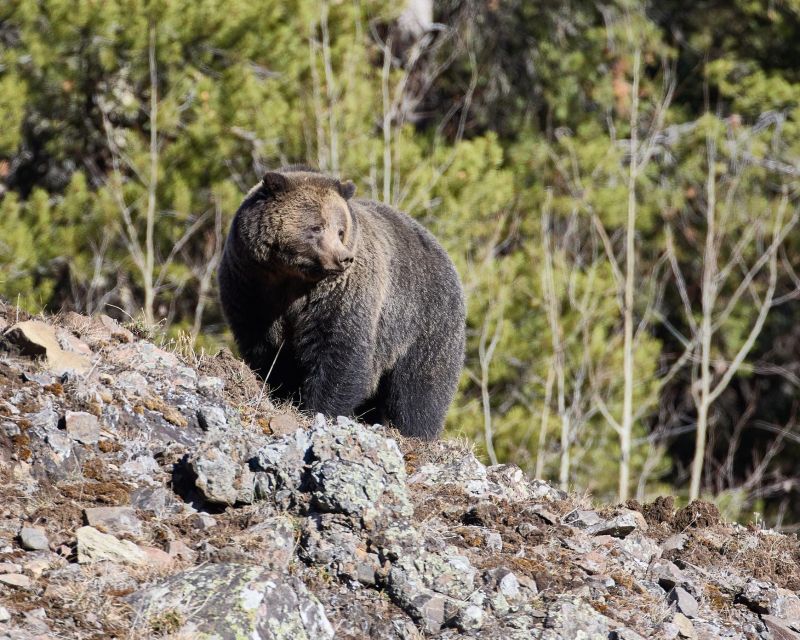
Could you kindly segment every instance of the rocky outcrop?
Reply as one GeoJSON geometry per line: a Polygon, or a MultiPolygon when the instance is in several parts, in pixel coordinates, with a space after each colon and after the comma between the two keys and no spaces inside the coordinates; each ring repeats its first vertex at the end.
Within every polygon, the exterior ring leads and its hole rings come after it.
{"type": "Polygon", "coordinates": [[[485,467],[469,449],[452,441],[428,444],[403,440],[394,432],[344,419],[313,418],[271,405],[261,383],[228,353],[200,359],[140,340],[109,318],[90,319],[72,313],[56,319],[32,320],[0,307],[0,470],[3,516],[0,520],[0,638],[72,637],[79,638],[457,638],[800,638],[800,546],[794,536],[723,523],[713,505],[698,502],[677,511],[671,498],[599,508],[506,466],[485,467]]]}

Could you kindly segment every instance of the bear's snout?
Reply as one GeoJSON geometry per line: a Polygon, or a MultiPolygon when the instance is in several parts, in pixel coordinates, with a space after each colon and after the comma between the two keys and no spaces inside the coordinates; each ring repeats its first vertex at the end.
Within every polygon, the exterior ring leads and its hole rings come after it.
{"type": "Polygon", "coordinates": [[[352,252],[347,251],[343,252],[339,252],[320,255],[320,267],[325,273],[333,275],[342,273],[348,269],[352,264],[354,260],[354,256],[352,252]]]}
{"type": "Polygon", "coordinates": [[[352,264],[354,260],[354,256],[349,253],[341,256],[337,259],[337,263],[340,265],[343,270],[348,268],[352,264]]]}

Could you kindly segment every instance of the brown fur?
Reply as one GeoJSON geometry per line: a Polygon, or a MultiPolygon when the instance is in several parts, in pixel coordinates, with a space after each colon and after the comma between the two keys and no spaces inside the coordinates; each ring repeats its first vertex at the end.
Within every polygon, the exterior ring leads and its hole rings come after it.
{"type": "Polygon", "coordinates": [[[244,359],[267,380],[278,395],[298,399],[305,408],[331,415],[354,415],[369,411],[370,417],[392,423],[405,434],[432,438],[441,431],[444,415],[454,393],[463,360],[464,336],[464,306],[462,289],[452,263],[434,237],[406,215],[377,202],[352,199],[354,186],[313,171],[268,172],[261,184],[246,197],[232,224],[220,269],[220,290],[223,307],[244,359]]]}

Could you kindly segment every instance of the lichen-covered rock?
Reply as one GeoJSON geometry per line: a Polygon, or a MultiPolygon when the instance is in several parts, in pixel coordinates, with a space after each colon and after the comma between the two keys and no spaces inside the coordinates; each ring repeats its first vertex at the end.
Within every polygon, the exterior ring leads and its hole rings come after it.
{"type": "Polygon", "coordinates": [[[613,624],[611,620],[596,610],[587,602],[576,598],[560,597],[547,609],[547,617],[544,623],[544,630],[540,636],[541,640],[566,640],[570,639],[595,640],[607,640],[613,624]]]}
{"type": "Polygon", "coordinates": [[[252,503],[255,497],[255,476],[251,470],[242,446],[236,446],[232,443],[223,439],[213,439],[204,443],[198,452],[190,458],[190,465],[196,477],[195,484],[207,501],[214,504],[233,505],[237,503],[248,504],[252,503]]]}
{"type": "Polygon", "coordinates": [[[222,563],[206,565],[174,575],[149,588],[132,594],[129,599],[145,629],[159,628],[167,620],[171,620],[173,633],[203,640],[238,640],[244,638],[257,638],[261,640],[322,640],[334,638],[334,631],[320,603],[299,580],[254,566],[222,563]]]}
{"type": "Polygon", "coordinates": [[[411,516],[412,510],[405,483],[406,475],[404,461],[395,441],[380,434],[362,428],[352,421],[341,419],[332,427],[317,425],[311,433],[311,446],[308,453],[313,504],[319,509],[361,518],[363,522],[370,523],[379,518],[394,518],[411,516]]]}

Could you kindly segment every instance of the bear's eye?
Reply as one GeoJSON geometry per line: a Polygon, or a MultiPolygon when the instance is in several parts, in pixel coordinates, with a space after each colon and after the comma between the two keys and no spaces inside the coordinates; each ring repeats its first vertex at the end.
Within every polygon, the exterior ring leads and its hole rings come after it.
{"type": "Polygon", "coordinates": [[[338,235],[340,240],[344,241],[344,236],[345,234],[343,229],[340,229],[338,235]]]}
{"type": "Polygon", "coordinates": [[[310,228],[311,232],[316,234],[321,233],[323,228],[322,227],[321,225],[316,225],[310,228]]]}

